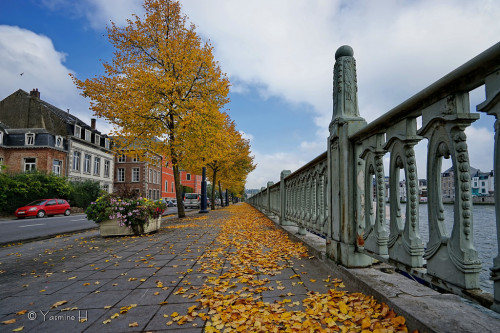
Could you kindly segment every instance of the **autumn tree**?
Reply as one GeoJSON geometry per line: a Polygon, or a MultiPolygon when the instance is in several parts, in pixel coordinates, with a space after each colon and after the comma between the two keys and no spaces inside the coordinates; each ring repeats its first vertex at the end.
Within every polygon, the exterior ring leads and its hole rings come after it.
{"type": "MultiPolygon", "coordinates": [[[[91,108],[96,116],[104,118],[113,125],[113,135],[121,138],[120,143],[121,147],[134,146],[137,139],[150,143],[147,148],[171,161],[173,167],[177,201],[182,202],[179,168],[188,151],[186,139],[191,137],[193,132],[201,133],[204,125],[200,118],[218,117],[220,108],[228,102],[229,82],[213,57],[212,46],[197,35],[194,24],[187,24],[187,18],[181,11],[180,2],[169,0],[145,0],[143,5],[145,12],[143,19],[136,14],[123,28],[112,23],[108,31],[108,38],[116,50],[111,63],[104,63],[104,75],[82,81],[73,76],[73,80],[84,96],[91,98],[91,108]]],[[[179,204],[178,211],[179,217],[185,216],[183,206],[179,204]]]]}
{"type": "MultiPolygon", "coordinates": [[[[192,172],[199,170],[205,165],[208,170],[207,175],[212,184],[212,193],[209,195],[211,199],[211,208],[215,210],[215,190],[221,181],[225,188],[234,193],[239,193],[243,191],[247,176],[255,167],[251,154],[249,141],[243,138],[240,132],[236,130],[236,125],[226,113],[220,113],[220,117],[213,117],[209,120],[205,120],[207,125],[206,130],[211,134],[204,137],[203,142],[192,146],[189,150],[196,156],[204,156],[204,158],[192,159],[186,159],[184,167],[192,172]],[[205,155],[201,152],[209,152],[205,155]]],[[[197,140],[186,140],[191,143],[195,143],[197,140]]],[[[219,188],[220,196],[223,189],[219,188]]]]}

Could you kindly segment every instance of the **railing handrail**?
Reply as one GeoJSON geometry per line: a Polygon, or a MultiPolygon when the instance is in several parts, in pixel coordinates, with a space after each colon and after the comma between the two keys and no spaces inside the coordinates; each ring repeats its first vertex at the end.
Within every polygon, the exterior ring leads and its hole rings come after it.
{"type": "Polygon", "coordinates": [[[457,68],[440,79],[411,97],[370,123],[366,126],[349,137],[352,140],[357,141],[362,140],[374,134],[379,128],[384,128],[384,124],[396,122],[403,117],[408,117],[412,115],[416,117],[420,116],[420,111],[441,99],[457,92],[463,92],[470,91],[484,84],[484,80],[487,75],[497,71],[500,67],[494,67],[500,57],[500,42],[497,43],[461,66],[457,68]]]}
{"type": "MultiPolygon", "coordinates": [[[[289,179],[300,173],[306,169],[307,169],[321,161],[327,157],[327,151],[326,151],[321,154],[308,163],[304,165],[286,177],[285,179],[289,179]]],[[[279,182],[276,184],[275,185],[279,184],[279,182]]]]}

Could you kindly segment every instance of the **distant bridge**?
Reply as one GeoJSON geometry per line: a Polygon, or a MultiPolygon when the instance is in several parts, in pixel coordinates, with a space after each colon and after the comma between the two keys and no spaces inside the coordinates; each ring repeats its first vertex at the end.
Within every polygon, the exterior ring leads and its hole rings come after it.
{"type": "Polygon", "coordinates": [[[294,172],[283,170],[278,184],[270,182],[248,200],[251,204],[271,217],[276,217],[281,225],[297,224],[299,234],[305,234],[308,230],[325,237],[327,256],[338,264],[348,267],[369,267],[377,259],[394,265],[398,268],[446,290],[476,301],[500,313],[500,254],[490,263],[495,295],[481,291],[479,281],[481,264],[474,246],[470,167],[467,140],[464,130],[480,116],[470,112],[469,91],[485,84],[486,98],[476,109],[496,118],[495,128],[494,162],[497,245],[500,253],[500,176],[499,134],[500,130],[500,42],[490,48],[369,124],[360,115],[358,107],[356,65],[351,46],[342,46],[336,51],[333,82],[333,117],[329,127],[330,133],[326,152],[294,172]],[[419,232],[419,205],[417,169],[414,146],[424,138],[428,140],[427,156],[428,206],[429,241],[424,245],[419,232]],[[455,177],[455,212],[451,236],[445,235],[443,207],[440,182],[442,158],[451,158],[455,177]],[[388,152],[390,156],[389,184],[390,206],[390,227],[386,227],[385,176],[383,158],[388,152]],[[406,179],[406,213],[401,213],[398,195],[399,176],[402,169],[406,179]],[[417,117],[422,118],[422,126],[417,128],[417,117]]]}

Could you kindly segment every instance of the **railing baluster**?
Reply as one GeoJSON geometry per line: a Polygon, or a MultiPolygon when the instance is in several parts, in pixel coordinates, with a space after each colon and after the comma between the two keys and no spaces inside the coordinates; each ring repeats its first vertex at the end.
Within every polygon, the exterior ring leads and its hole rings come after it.
{"type": "Polygon", "coordinates": [[[500,70],[488,76],[485,80],[486,96],[486,101],[477,106],[478,111],[485,112],[496,117],[494,128],[495,132],[494,155],[494,178],[495,204],[496,220],[497,242],[497,256],[493,261],[493,266],[491,269],[491,277],[494,282],[494,302],[492,309],[500,313],[500,178],[500,153],[499,149],[500,141],[500,70]]]}

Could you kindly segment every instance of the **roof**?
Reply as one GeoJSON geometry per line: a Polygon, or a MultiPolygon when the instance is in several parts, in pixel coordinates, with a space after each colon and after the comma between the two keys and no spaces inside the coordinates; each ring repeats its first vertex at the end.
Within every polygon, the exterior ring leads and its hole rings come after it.
{"type": "MultiPolygon", "coordinates": [[[[76,124],[83,128],[89,129],[99,134],[103,137],[108,137],[90,126],[74,115],[55,106],[19,88],[17,91],[0,101],[0,119],[3,125],[12,128],[44,128],[50,133],[62,135],[74,135],[73,131],[74,129],[73,125],[76,124]]],[[[34,93],[39,95],[39,91],[32,91],[34,93]]]]}

